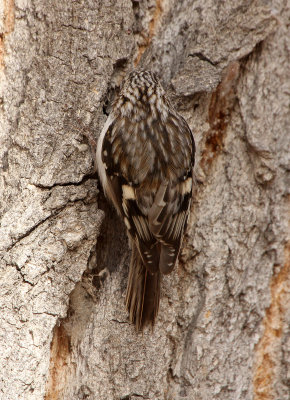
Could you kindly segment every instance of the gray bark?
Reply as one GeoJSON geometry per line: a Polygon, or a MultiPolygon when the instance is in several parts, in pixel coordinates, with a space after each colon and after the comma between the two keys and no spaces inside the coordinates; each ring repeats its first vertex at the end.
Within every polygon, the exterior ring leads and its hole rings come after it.
{"type": "Polygon", "coordinates": [[[104,1],[2,0],[0,4],[0,141],[0,216],[0,281],[0,398],[5,400],[28,399],[161,399],[225,399],[285,400],[290,398],[290,306],[289,181],[290,9],[286,0],[221,2],[209,0],[104,1]],[[196,182],[189,226],[175,271],[163,280],[159,318],[154,330],[137,334],[129,323],[124,300],[130,253],[123,225],[99,189],[86,131],[97,137],[106,118],[104,112],[117,91],[123,76],[135,63],[158,73],[177,107],[192,128],[197,144],[196,182]]]}

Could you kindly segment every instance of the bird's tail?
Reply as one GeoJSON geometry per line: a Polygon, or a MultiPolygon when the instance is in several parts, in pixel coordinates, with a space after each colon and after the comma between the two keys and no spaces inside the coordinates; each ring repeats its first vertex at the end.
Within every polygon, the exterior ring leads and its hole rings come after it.
{"type": "Polygon", "coordinates": [[[160,287],[161,275],[159,270],[155,273],[150,273],[143,263],[135,244],[133,244],[132,255],[130,265],[126,299],[126,304],[129,314],[130,321],[135,324],[137,331],[143,330],[146,325],[151,323],[152,327],[158,314],[160,294],[160,287]]]}

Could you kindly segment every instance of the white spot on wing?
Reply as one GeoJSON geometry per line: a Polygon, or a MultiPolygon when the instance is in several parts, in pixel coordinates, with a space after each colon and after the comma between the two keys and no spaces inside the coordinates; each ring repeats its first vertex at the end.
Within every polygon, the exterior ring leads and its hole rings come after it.
{"type": "Polygon", "coordinates": [[[190,192],[192,188],[192,179],[191,177],[189,178],[181,184],[181,191],[182,195],[184,195],[190,193],[190,192]]]}
{"type": "Polygon", "coordinates": [[[133,188],[131,186],[127,185],[122,185],[123,197],[125,198],[123,199],[130,200],[128,199],[135,200],[136,196],[135,198],[135,192],[133,188]]]}

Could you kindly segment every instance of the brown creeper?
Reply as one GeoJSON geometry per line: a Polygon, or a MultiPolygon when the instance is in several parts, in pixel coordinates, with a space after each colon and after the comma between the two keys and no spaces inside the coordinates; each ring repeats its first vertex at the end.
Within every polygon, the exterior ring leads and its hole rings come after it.
{"type": "Polygon", "coordinates": [[[131,322],[135,323],[138,331],[149,323],[154,324],[158,312],[159,304],[161,275],[170,273],[174,267],[180,248],[187,221],[192,196],[192,170],[194,163],[195,145],[193,136],[187,123],[174,109],[166,97],[164,91],[155,74],[148,71],[132,71],[125,80],[119,96],[114,103],[110,114],[98,140],[97,149],[97,163],[99,175],[105,192],[123,218],[127,229],[132,251],[126,300],[131,322]]]}

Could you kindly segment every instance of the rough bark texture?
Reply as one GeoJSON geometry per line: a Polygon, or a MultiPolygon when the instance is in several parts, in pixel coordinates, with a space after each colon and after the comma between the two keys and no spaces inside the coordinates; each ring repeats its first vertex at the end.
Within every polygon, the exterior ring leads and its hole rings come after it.
{"type": "Polygon", "coordinates": [[[59,0],[1,0],[0,5],[0,119],[0,180],[0,245],[1,249],[0,292],[0,398],[5,400],[28,399],[99,399],[153,399],[288,400],[290,395],[290,306],[289,179],[290,11],[286,0],[267,1],[161,0],[143,1],[59,0]],[[97,137],[105,120],[107,107],[118,88],[123,75],[133,64],[147,67],[158,72],[179,110],[189,122],[197,141],[196,187],[189,226],[177,268],[163,282],[159,317],[155,329],[137,335],[128,320],[124,305],[129,253],[124,227],[99,190],[88,141],[82,132],[89,130],[97,137]]]}

